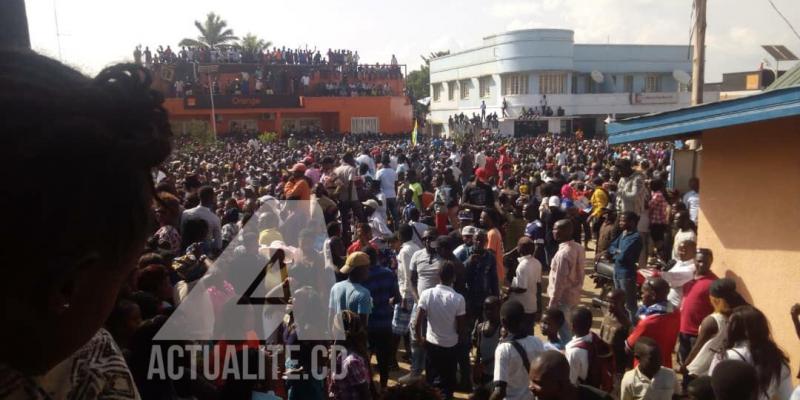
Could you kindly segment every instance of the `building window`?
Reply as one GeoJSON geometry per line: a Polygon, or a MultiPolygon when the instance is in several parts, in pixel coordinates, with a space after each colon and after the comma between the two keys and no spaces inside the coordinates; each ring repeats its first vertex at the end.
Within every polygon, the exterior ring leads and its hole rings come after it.
{"type": "Polygon", "coordinates": [[[437,101],[436,102],[440,101],[442,88],[442,84],[440,83],[435,83],[437,84],[433,84],[433,91],[432,89],[433,95],[433,101],[437,101]]]}
{"type": "Polygon", "coordinates": [[[491,76],[487,76],[479,78],[479,94],[480,98],[486,98],[490,97],[490,90],[491,76]]]}
{"type": "Polygon", "coordinates": [[[457,81],[451,81],[447,83],[448,87],[448,101],[452,101],[455,100],[456,82],[457,81]]]}
{"type": "Polygon", "coordinates": [[[366,133],[375,133],[379,132],[379,121],[377,117],[352,117],[351,120],[351,132],[355,134],[366,133]]]}
{"type": "Polygon", "coordinates": [[[460,94],[460,99],[463,100],[467,100],[469,97],[470,80],[462,80],[459,82],[460,94]]]}
{"type": "Polygon", "coordinates": [[[596,93],[596,84],[591,75],[586,75],[585,78],[585,88],[584,93],[596,93]]]}
{"type": "Polygon", "coordinates": [[[630,93],[634,91],[634,77],[631,75],[625,75],[624,78],[624,91],[630,93]]]}
{"type": "Polygon", "coordinates": [[[562,73],[548,73],[539,75],[539,94],[562,94],[566,93],[566,74],[562,73]]]}
{"type": "Polygon", "coordinates": [[[578,75],[574,73],[571,76],[571,93],[573,94],[577,94],[578,92],[578,75]]]}
{"type": "Polygon", "coordinates": [[[646,77],[645,88],[644,92],[661,92],[660,77],[657,75],[649,75],[646,77]]]}
{"type": "Polygon", "coordinates": [[[529,76],[526,74],[511,74],[505,75],[502,79],[503,95],[528,95],[529,76]]]}

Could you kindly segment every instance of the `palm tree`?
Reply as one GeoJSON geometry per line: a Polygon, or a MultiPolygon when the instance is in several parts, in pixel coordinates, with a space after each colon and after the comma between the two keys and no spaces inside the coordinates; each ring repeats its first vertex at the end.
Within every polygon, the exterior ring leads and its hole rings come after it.
{"type": "Polygon", "coordinates": [[[238,40],[238,37],[235,37],[232,29],[227,28],[227,22],[213,12],[209,12],[203,24],[199,21],[195,21],[195,25],[201,34],[195,39],[185,38],[179,44],[179,46],[185,46],[209,48],[214,48],[227,45],[231,42],[238,40]]]}
{"type": "Polygon", "coordinates": [[[243,58],[246,62],[257,62],[259,59],[262,52],[269,47],[272,46],[272,42],[261,39],[255,35],[248,33],[239,42],[238,47],[241,49],[243,58]]]}

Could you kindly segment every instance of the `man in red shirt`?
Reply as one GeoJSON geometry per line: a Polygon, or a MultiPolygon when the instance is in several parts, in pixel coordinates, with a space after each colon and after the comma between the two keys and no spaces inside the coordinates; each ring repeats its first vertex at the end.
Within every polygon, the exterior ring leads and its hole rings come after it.
{"type": "MultiPolygon", "coordinates": [[[[683,285],[683,299],[681,304],[680,315],[679,347],[678,352],[679,360],[683,365],[686,359],[694,345],[698,335],[700,325],[704,319],[714,311],[709,296],[709,289],[711,285],[718,277],[710,271],[713,260],[713,252],[709,249],[703,248],[698,250],[695,256],[695,270],[694,279],[683,285]]],[[[688,377],[686,373],[683,380],[688,382],[688,377]]]]}
{"type": "MultiPolygon", "coordinates": [[[[642,305],[636,314],[640,321],[626,340],[626,351],[632,352],[633,347],[640,337],[649,337],[656,341],[660,349],[664,367],[672,369],[672,352],[677,340],[680,324],[680,313],[673,310],[667,299],[669,285],[664,279],[657,277],[648,279],[642,286],[642,305]]],[[[639,363],[635,359],[634,368],[639,363]]]]}

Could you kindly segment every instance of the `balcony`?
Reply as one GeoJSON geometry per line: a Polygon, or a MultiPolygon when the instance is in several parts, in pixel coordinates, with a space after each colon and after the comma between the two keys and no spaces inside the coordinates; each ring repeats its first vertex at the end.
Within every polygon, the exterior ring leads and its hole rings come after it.
{"type": "Polygon", "coordinates": [[[175,64],[155,64],[150,66],[154,76],[153,87],[169,97],[182,97],[204,93],[209,93],[209,86],[214,86],[215,93],[221,95],[246,95],[267,94],[272,95],[353,97],[358,96],[403,96],[405,92],[405,65],[367,65],[301,64],[290,65],[272,64],[208,64],[179,63],[175,64]]]}

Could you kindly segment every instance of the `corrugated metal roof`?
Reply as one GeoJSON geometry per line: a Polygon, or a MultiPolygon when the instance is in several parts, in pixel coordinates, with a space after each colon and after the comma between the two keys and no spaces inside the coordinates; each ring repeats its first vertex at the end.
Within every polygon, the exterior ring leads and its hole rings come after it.
{"type": "Polygon", "coordinates": [[[794,67],[783,74],[778,79],[765,89],[765,91],[770,91],[772,90],[786,88],[800,85],[800,63],[797,63],[794,67]]]}

